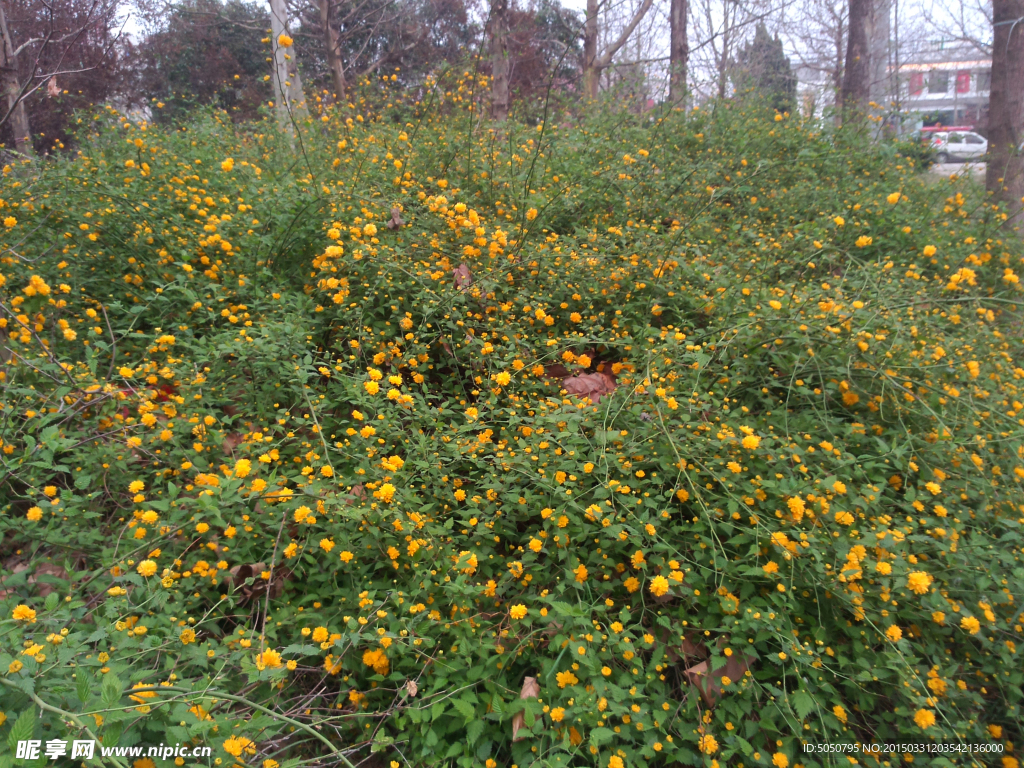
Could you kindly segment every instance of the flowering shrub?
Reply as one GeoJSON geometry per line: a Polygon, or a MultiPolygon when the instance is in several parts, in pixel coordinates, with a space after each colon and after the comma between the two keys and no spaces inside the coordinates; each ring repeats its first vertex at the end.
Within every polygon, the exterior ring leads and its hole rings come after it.
{"type": "MultiPolygon", "coordinates": [[[[320,105],[291,148],[263,125],[237,127],[220,115],[196,115],[186,130],[158,129],[107,111],[90,123],[78,157],[4,169],[2,252],[3,366],[0,671],[2,738],[98,737],[106,744],[209,743],[218,765],[329,764],[503,766],[833,765],[834,754],[805,752],[803,743],[974,743],[1010,767],[1020,737],[1024,394],[1019,241],[966,179],[922,184],[912,167],[786,117],[776,120],[724,107],[648,117],[594,116],[580,126],[477,126],[468,80],[370,114],[320,105]]],[[[963,756],[896,753],[879,759],[954,766],[963,756]]]]}

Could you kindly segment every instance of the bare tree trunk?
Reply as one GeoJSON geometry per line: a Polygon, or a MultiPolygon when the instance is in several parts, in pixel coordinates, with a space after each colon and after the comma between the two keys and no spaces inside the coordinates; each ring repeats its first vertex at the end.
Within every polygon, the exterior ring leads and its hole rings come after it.
{"type": "Polygon", "coordinates": [[[849,29],[842,91],[843,113],[844,121],[859,121],[865,116],[868,102],[871,77],[869,42],[869,29],[871,14],[871,0],[849,0],[849,29]]]}
{"type": "Polygon", "coordinates": [[[347,96],[347,86],[343,64],[340,53],[338,33],[331,25],[330,18],[331,0],[318,0],[318,6],[323,34],[323,40],[326,51],[327,62],[330,70],[335,97],[339,101],[344,101],[347,96]]]}
{"type": "Polygon", "coordinates": [[[722,50],[720,59],[718,63],[718,99],[725,99],[728,77],[729,48],[730,38],[729,13],[729,4],[725,2],[723,20],[722,50]]]}
{"type": "Polygon", "coordinates": [[[653,0],[644,0],[625,27],[617,39],[610,43],[599,56],[597,49],[598,27],[597,18],[598,0],[587,0],[587,12],[584,33],[584,89],[588,98],[597,99],[600,75],[611,63],[615,55],[626,43],[652,6],[653,0]]]}
{"type": "Polygon", "coordinates": [[[587,98],[596,99],[598,94],[599,77],[600,73],[596,70],[598,37],[598,0],[587,0],[584,34],[584,49],[583,56],[584,78],[584,93],[587,98]]]}
{"type": "Polygon", "coordinates": [[[837,28],[834,41],[835,63],[832,79],[833,91],[835,95],[835,102],[833,120],[837,128],[842,124],[843,92],[842,88],[844,76],[844,37],[845,33],[841,18],[837,28]]]}
{"type": "Polygon", "coordinates": [[[669,101],[680,106],[685,97],[688,59],[689,52],[687,30],[688,0],[671,0],[670,9],[670,64],[669,101]]]}
{"type": "Polygon", "coordinates": [[[7,24],[2,1],[0,1],[0,34],[2,34],[2,44],[0,50],[0,86],[6,96],[7,108],[0,115],[8,113],[15,144],[15,150],[25,155],[34,155],[29,120],[21,94],[21,86],[18,80],[16,59],[14,55],[14,49],[7,24]]]}
{"type": "Polygon", "coordinates": [[[989,113],[989,158],[986,171],[986,188],[998,200],[1006,203],[1011,212],[1010,225],[1024,225],[1024,214],[1021,210],[1021,201],[1024,196],[1024,160],[1020,148],[1024,133],[1024,56],[1024,0],[992,0],[994,28],[989,113]]]}
{"type": "Polygon", "coordinates": [[[491,102],[492,119],[497,122],[504,122],[508,116],[510,100],[509,90],[510,84],[510,64],[508,54],[508,0],[492,0],[490,12],[492,77],[491,102]]]}
{"type": "Polygon", "coordinates": [[[291,113],[293,109],[302,116],[308,116],[300,75],[298,71],[293,48],[281,45],[280,40],[282,35],[288,35],[288,14],[285,0],[269,0],[271,21],[274,66],[273,71],[273,79],[276,111],[279,124],[284,131],[292,132],[291,113]]]}

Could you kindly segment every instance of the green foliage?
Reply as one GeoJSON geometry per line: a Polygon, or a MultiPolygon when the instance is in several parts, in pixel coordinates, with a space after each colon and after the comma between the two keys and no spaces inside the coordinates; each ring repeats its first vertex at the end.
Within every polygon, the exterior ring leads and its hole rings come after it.
{"type": "MultiPolygon", "coordinates": [[[[176,743],[213,746],[210,762],[490,766],[847,765],[845,755],[805,750],[804,744],[980,744],[986,761],[1020,743],[1024,424],[1019,242],[1000,229],[1004,215],[957,180],[920,183],[912,166],[782,116],[766,119],[732,105],[659,115],[597,114],[579,126],[481,128],[465,101],[481,82],[430,82],[420,102],[384,93],[407,122],[322,105],[291,148],[268,124],[241,128],[221,114],[197,113],[187,132],[133,124],[108,110],[91,123],[80,157],[5,170],[0,293],[4,324],[0,640],[5,741],[20,733],[95,734],[106,745],[176,743]]],[[[962,764],[961,755],[917,754],[922,765],[962,764]]]]}
{"type": "Polygon", "coordinates": [[[757,25],[754,37],[738,53],[731,73],[737,93],[744,97],[754,94],[765,101],[778,112],[793,112],[796,104],[796,78],[792,71],[790,61],[784,52],[782,41],[776,36],[773,40],[762,21],[757,25]]]}

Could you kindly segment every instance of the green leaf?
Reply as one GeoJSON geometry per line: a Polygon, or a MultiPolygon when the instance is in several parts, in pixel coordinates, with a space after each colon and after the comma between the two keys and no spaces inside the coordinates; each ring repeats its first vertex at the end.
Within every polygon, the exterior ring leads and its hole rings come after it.
{"type": "Polygon", "coordinates": [[[101,686],[101,696],[104,706],[112,708],[120,702],[121,697],[124,687],[122,682],[117,676],[112,673],[108,673],[103,679],[101,686]]]}
{"type": "Polygon", "coordinates": [[[483,732],[485,727],[485,722],[481,719],[475,719],[468,724],[467,731],[467,740],[469,744],[474,744],[479,739],[483,732]]]}
{"type": "Polygon", "coordinates": [[[456,710],[465,717],[468,722],[475,717],[476,713],[475,707],[471,703],[461,699],[457,699],[452,702],[456,710]]]}
{"type": "Polygon", "coordinates": [[[801,720],[806,719],[809,714],[816,710],[817,706],[812,696],[802,690],[792,695],[790,698],[791,703],[801,720]]]}
{"type": "Polygon", "coordinates": [[[594,728],[590,733],[590,739],[591,743],[597,746],[610,741],[614,738],[615,734],[611,729],[602,727],[594,728]]]}
{"type": "Polygon", "coordinates": [[[8,738],[8,746],[12,754],[16,753],[17,742],[29,739],[34,733],[36,722],[36,716],[33,708],[31,707],[20,714],[12,726],[8,738]]]}
{"type": "Polygon", "coordinates": [[[78,673],[76,694],[80,702],[84,704],[87,702],[91,691],[90,680],[85,671],[79,671],[78,673]]]}

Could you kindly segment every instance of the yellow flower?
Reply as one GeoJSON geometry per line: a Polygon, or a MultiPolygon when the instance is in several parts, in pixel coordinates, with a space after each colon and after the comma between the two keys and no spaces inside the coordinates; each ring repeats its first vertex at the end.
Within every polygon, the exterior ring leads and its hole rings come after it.
{"type": "Polygon", "coordinates": [[[251,470],[251,462],[247,459],[241,459],[235,462],[234,473],[236,477],[243,478],[247,476],[251,470]]]}
{"type": "Polygon", "coordinates": [[[902,639],[903,635],[901,628],[895,625],[891,625],[886,631],[886,635],[888,639],[892,642],[897,642],[902,639]]]}
{"type": "Polygon", "coordinates": [[[327,553],[329,553],[333,549],[335,545],[334,541],[328,538],[320,539],[319,547],[327,553]]]}
{"type": "Polygon", "coordinates": [[[845,225],[845,221],[842,216],[837,216],[833,218],[833,220],[836,225],[836,226],[841,227],[845,225]]]}
{"type": "Polygon", "coordinates": [[[389,503],[391,503],[394,497],[396,490],[395,486],[390,483],[385,483],[373,493],[374,497],[389,503]]]}
{"type": "Polygon", "coordinates": [[[153,560],[147,559],[139,563],[137,567],[137,572],[144,577],[151,577],[157,572],[157,564],[153,560]]]}
{"type": "Polygon", "coordinates": [[[934,713],[928,709],[918,709],[914,716],[914,721],[920,728],[925,729],[935,724],[936,720],[934,713]]]}
{"type": "Polygon", "coordinates": [[[221,165],[222,170],[226,172],[230,172],[234,166],[234,159],[229,157],[222,162],[221,165]]]}
{"type": "Polygon", "coordinates": [[[33,506],[28,510],[26,514],[26,518],[30,521],[34,522],[40,520],[43,515],[42,509],[38,506],[33,506]]]}
{"type": "Polygon", "coordinates": [[[499,386],[507,386],[511,380],[511,375],[507,372],[503,371],[493,377],[495,381],[499,386]]]}
{"type": "Polygon", "coordinates": [[[13,228],[17,223],[17,219],[12,216],[7,216],[3,222],[5,227],[9,228],[13,228]]]}
{"type": "Polygon", "coordinates": [[[858,247],[865,247],[871,245],[873,241],[873,237],[862,235],[857,240],[855,244],[858,247]]]}
{"type": "Polygon", "coordinates": [[[252,741],[245,737],[237,736],[233,736],[223,742],[223,747],[224,751],[236,757],[240,757],[243,751],[255,751],[249,748],[254,746],[252,741]]]}
{"type": "Polygon", "coordinates": [[[667,579],[664,576],[658,575],[651,580],[649,587],[649,591],[655,596],[659,597],[667,593],[669,588],[669,584],[667,579]]]}
{"type": "Polygon", "coordinates": [[[36,611],[32,609],[29,606],[22,604],[17,605],[12,612],[12,619],[32,624],[36,623],[36,611]]]}
{"type": "Polygon", "coordinates": [[[833,706],[833,714],[843,723],[847,723],[847,714],[844,708],[839,705],[833,706]]]}
{"type": "Polygon", "coordinates": [[[923,256],[928,257],[934,256],[937,251],[936,247],[932,245],[926,245],[923,250],[923,256]]]}
{"type": "Polygon", "coordinates": [[[376,381],[368,381],[363,384],[365,391],[371,395],[375,395],[379,392],[380,388],[376,381]]]}
{"type": "Polygon", "coordinates": [[[962,619],[960,623],[960,627],[972,635],[977,634],[980,630],[980,623],[978,619],[971,616],[967,616],[962,619]]]}
{"type": "Polygon", "coordinates": [[[833,489],[836,493],[841,495],[846,493],[847,489],[846,485],[842,482],[837,480],[833,484],[833,489]]]}
{"type": "Polygon", "coordinates": [[[937,482],[932,481],[925,484],[925,488],[933,495],[938,495],[941,491],[941,487],[937,482]]]}
{"type": "Polygon", "coordinates": [[[354,559],[354,554],[349,551],[345,550],[340,553],[340,558],[343,562],[348,563],[354,559]]]}
{"type": "Polygon", "coordinates": [[[278,44],[282,47],[291,47],[293,44],[293,40],[290,36],[285,33],[281,33],[278,38],[278,44]]]}
{"type": "Polygon", "coordinates": [[[710,734],[705,734],[698,740],[698,747],[702,753],[710,755],[715,753],[718,748],[718,744],[715,738],[710,734]]]}
{"type": "Polygon", "coordinates": [[[136,494],[141,492],[145,488],[145,484],[139,480],[135,480],[129,484],[128,489],[130,493],[136,494]]]}
{"type": "Polygon", "coordinates": [[[528,221],[532,221],[536,219],[538,215],[538,212],[536,208],[530,208],[526,213],[526,217],[528,221]]]}
{"type": "Polygon", "coordinates": [[[908,587],[916,594],[922,595],[927,593],[933,580],[930,574],[922,571],[915,571],[908,574],[908,587]]]}
{"type": "Polygon", "coordinates": [[[189,644],[195,641],[196,637],[195,631],[189,628],[184,628],[179,636],[179,639],[182,644],[189,644]]]}
{"type": "Polygon", "coordinates": [[[567,670],[556,674],[556,682],[559,688],[564,688],[571,685],[575,685],[578,681],[577,677],[572,672],[567,670]]]}
{"type": "Polygon", "coordinates": [[[777,768],[788,768],[789,762],[788,757],[784,753],[778,752],[773,754],[772,763],[777,768]]]}
{"type": "Polygon", "coordinates": [[[516,604],[511,607],[510,611],[510,615],[512,619],[516,620],[521,619],[526,616],[527,612],[526,606],[522,604],[516,604]]]}
{"type": "Polygon", "coordinates": [[[775,310],[780,310],[782,307],[782,303],[776,300],[772,300],[768,303],[770,307],[775,310]]]}
{"type": "Polygon", "coordinates": [[[265,668],[276,668],[282,666],[282,661],[281,654],[277,651],[272,649],[267,649],[256,657],[256,667],[261,670],[265,668]]]}
{"type": "Polygon", "coordinates": [[[887,196],[887,202],[893,205],[899,202],[901,195],[899,192],[893,192],[887,196]]]}
{"type": "Polygon", "coordinates": [[[761,438],[755,435],[748,435],[742,439],[742,447],[748,450],[753,450],[757,449],[761,441],[761,438]]]}
{"type": "Polygon", "coordinates": [[[553,722],[560,722],[563,720],[565,712],[564,708],[558,707],[554,707],[550,712],[550,716],[553,722]]]}

